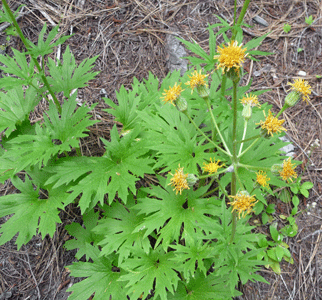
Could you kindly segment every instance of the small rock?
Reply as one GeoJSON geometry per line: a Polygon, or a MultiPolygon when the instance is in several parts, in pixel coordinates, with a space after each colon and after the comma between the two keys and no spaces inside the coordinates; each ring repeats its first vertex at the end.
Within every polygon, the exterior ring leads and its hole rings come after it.
{"type": "Polygon", "coordinates": [[[297,75],[298,74],[300,76],[305,76],[308,74],[304,71],[298,71],[297,75]]]}
{"type": "Polygon", "coordinates": [[[269,26],[268,22],[261,17],[257,15],[258,16],[253,17],[253,22],[255,22],[263,26],[267,27],[269,26]]]}

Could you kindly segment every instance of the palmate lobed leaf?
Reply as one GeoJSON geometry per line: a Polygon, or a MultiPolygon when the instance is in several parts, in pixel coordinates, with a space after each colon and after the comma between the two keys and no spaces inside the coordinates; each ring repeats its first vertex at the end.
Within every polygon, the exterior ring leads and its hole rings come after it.
{"type": "Polygon", "coordinates": [[[87,82],[93,79],[100,72],[91,72],[91,70],[94,66],[94,63],[98,56],[88,59],[83,60],[77,67],[75,58],[70,49],[68,45],[63,55],[63,63],[59,62],[57,67],[56,62],[49,58],[48,63],[49,72],[51,77],[48,77],[48,81],[52,87],[53,91],[57,93],[59,92],[63,92],[65,97],[69,97],[71,90],[87,86],[87,82]]]}
{"type": "Polygon", "coordinates": [[[111,142],[104,141],[106,148],[106,153],[101,157],[72,157],[53,164],[49,170],[53,175],[46,184],[55,183],[55,187],[65,184],[69,184],[77,181],[77,185],[69,187],[70,194],[68,199],[71,203],[76,197],[82,193],[79,203],[79,205],[83,214],[88,208],[92,208],[99,202],[104,203],[104,195],[108,194],[109,203],[112,203],[116,194],[126,203],[129,190],[136,195],[136,190],[135,183],[146,174],[150,174],[154,173],[150,166],[154,160],[144,157],[148,150],[145,147],[143,142],[136,140],[137,132],[130,133],[122,138],[119,137],[116,126],[114,126],[111,132],[111,142]]]}
{"type": "Polygon", "coordinates": [[[7,222],[1,226],[1,231],[0,244],[3,244],[10,240],[19,232],[16,242],[18,249],[24,244],[26,244],[38,231],[42,236],[43,239],[47,233],[52,237],[56,230],[56,223],[61,223],[59,216],[59,210],[64,208],[67,194],[63,188],[50,190],[47,199],[39,199],[39,190],[33,188],[33,183],[26,175],[24,183],[17,177],[13,177],[12,180],[13,185],[20,190],[21,194],[13,194],[0,197],[0,217],[13,214],[7,222]]]}
{"type": "Polygon", "coordinates": [[[121,268],[127,271],[127,274],[122,275],[119,280],[127,282],[126,287],[128,290],[128,294],[132,300],[139,298],[142,294],[146,297],[153,288],[155,299],[161,298],[161,300],[167,300],[167,291],[174,294],[178,283],[180,279],[178,275],[174,270],[175,266],[174,262],[170,260],[174,255],[173,251],[166,254],[160,246],[154,250],[147,253],[141,250],[138,250],[134,253],[133,258],[129,258],[121,264],[121,268]]]}
{"type": "Polygon", "coordinates": [[[90,108],[83,106],[79,108],[74,112],[76,108],[76,95],[74,95],[62,105],[62,114],[60,116],[54,104],[50,103],[47,116],[44,116],[44,124],[40,125],[37,122],[34,126],[35,130],[34,134],[22,134],[12,139],[8,142],[9,146],[9,150],[3,155],[3,158],[14,160],[13,168],[15,168],[15,172],[19,172],[29,166],[38,164],[41,165],[46,165],[51,158],[65,151],[70,151],[72,147],[79,148],[79,138],[87,136],[86,132],[88,127],[98,122],[94,120],[90,120],[90,108]]]}
{"type": "Polygon", "coordinates": [[[126,290],[124,287],[124,283],[120,281],[120,278],[125,272],[114,267],[115,254],[108,257],[99,257],[99,250],[96,246],[96,256],[91,258],[93,262],[77,262],[67,267],[73,277],[88,277],[75,284],[66,291],[72,292],[68,299],[71,300],[87,300],[95,293],[93,300],[127,299],[126,294],[126,290]]]}
{"type": "Polygon", "coordinates": [[[28,87],[24,92],[22,88],[18,88],[11,90],[6,93],[0,92],[0,131],[5,131],[5,135],[8,137],[16,128],[17,130],[17,125],[21,124],[28,118],[30,113],[39,102],[41,98],[37,92],[33,87],[28,87]]]}

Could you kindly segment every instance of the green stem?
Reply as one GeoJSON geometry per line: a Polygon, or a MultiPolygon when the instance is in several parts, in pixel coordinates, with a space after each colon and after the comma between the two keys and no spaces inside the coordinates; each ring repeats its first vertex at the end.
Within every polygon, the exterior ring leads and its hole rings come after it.
{"type": "Polygon", "coordinates": [[[261,137],[261,135],[259,134],[257,135],[256,135],[252,137],[245,139],[237,141],[236,140],[237,145],[239,143],[244,143],[251,140],[256,139],[261,137]]]}
{"type": "Polygon", "coordinates": [[[222,142],[224,146],[224,147],[229,155],[231,156],[231,154],[229,148],[228,148],[226,143],[219,129],[214,116],[212,110],[210,102],[208,97],[204,98],[204,99],[207,105],[207,107],[210,113],[213,125],[214,125],[218,134],[219,135],[222,142]]]}
{"type": "MultiPolygon", "coordinates": [[[[56,96],[53,92],[42,70],[42,69],[37,60],[32,54],[30,54],[33,61],[39,72],[44,83],[53,99],[54,102],[57,108],[59,113],[61,114],[61,106],[56,96]]],[[[12,12],[6,1],[7,0],[1,0],[6,11],[10,17],[14,26],[16,29],[18,34],[26,48],[29,52],[31,50],[27,40],[24,36],[12,12]]],[[[49,102],[49,100],[45,94],[45,96],[48,100],[49,102]]]]}
{"type": "MultiPolygon", "coordinates": [[[[246,135],[248,122],[245,120],[244,123],[244,130],[242,139],[239,151],[239,155],[238,153],[239,156],[241,152],[243,147],[244,140],[246,135]]],[[[239,141],[235,142],[238,143],[239,143],[239,141]]]]}
{"type": "MultiPolygon", "coordinates": [[[[238,163],[236,138],[237,134],[237,88],[239,80],[233,80],[233,95],[232,99],[233,103],[233,130],[232,139],[233,153],[232,162],[234,166],[234,172],[232,173],[231,190],[231,196],[235,196],[237,192],[236,176],[238,169],[238,163]]],[[[232,214],[232,230],[231,237],[229,243],[230,244],[231,244],[234,238],[236,232],[237,220],[237,215],[235,211],[232,214]]]]}
{"type": "Polygon", "coordinates": [[[286,109],[290,107],[288,104],[284,104],[284,105],[280,111],[279,111],[275,117],[278,118],[286,109]]]}
{"type": "Polygon", "coordinates": [[[252,144],[239,155],[238,154],[238,158],[242,157],[245,153],[251,149],[260,139],[261,138],[257,138],[252,144]]]}
{"type": "Polygon", "coordinates": [[[231,156],[231,154],[229,154],[215,143],[208,137],[206,136],[202,130],[198,127],[190,116],[187,112],[187,111],[182,112],[187,116],[189,120],[202,136],[204,136],[207,140],[208,141],[214,145],[216,149],[229,156],[231,156]]]}
{"type": "MultiPolygon", "coordinates": [[[[245,2],[244,3],[236,24],[237,26],[241,24],[243,20],[248,7],[250,2],[250,0],[245,0],[245,2]]],[[[234,27],[232,34],[232,40],[235,40],[237,33],[237,31],[234,27]]],[[[236,0],[235,1],[236,3],[236,0]]]]}

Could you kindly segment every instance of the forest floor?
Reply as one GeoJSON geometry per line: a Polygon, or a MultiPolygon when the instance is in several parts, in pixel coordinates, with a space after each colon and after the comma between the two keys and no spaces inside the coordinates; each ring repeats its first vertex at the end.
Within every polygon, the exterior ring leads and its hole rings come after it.
{"type": "MultiPolygon", "coordinates": [[[[273,112],[283,107],[283,100],[288,90],[287,83],[298,77],[308,80],[313,90],[308,104],[302,101],[290,110],[283,113],[287,135],[295,147],[294,159],[304,162],[296,169],[304,181],[310,181],[315,184],[308,198],[302,197],[299,208],[301,212],[297,218],[298,235],[287,240],[295,264],[283,262],[281,275],[277,275],[270,269],[262,268],[261,275],[271,284],[249,283],[239,288],[244,294],[239,300],[267,300],[280,299],[301,300],[322,300],[322,154],[321,145],[312,150],[312,145],[317,139],[321,144],[322,138],[322,8],[321,0],[276,0],[272,1],[252,0],[244,21],[251,27],[243,27],[245,41],[268,34],[259,49],[275,53],[259,60],[246,62],[244,67],[248,74],[243,79],[246,84],[252,79],[251,91],[271,89],[260,97],[260,102],[270,102],[273,112]],[[305,21],[305,17],[313,16],[314,23],[308,26],[305,21]],[[287,34],[283,29],[285,23],[292,28],[287,34]],[[259,16],[268,24],[255,22],[259,16]]],[[[18,20],[23,32],[34,44],[44,23],[51,25],[59,24],[61,35],[73,34],[62,47],[62,51],[69,45],[77,61],[99,55],[94,69],[101,72],[88,86],[80,90],[78,97],[87,104],[98,103],[94,111],[101,119],[100,125],[91,128],[89,139],[83,141],[83,149],[87,155],[100,155],[103,151],[99,141],[100,137],[109,138],[109,131],[115,122],[103,109],[107,107],[101,95],[116,101],[116,91],[123,85],[130,90],[134,76],[140,81],[147,77],[150,72],[161,80],[165,77],[171,67],[168,39],[170,35],[196,42],[209,54],[207,25],[219,22],[216,14],[231,24],[233,18],[234,0],[199,1],[137,0],[128,1],[116,0],[109,1],[103,0],[10,0],[9,5],[15,10],[21,4],[25,4],[24,15],[18,20]]],[[[19,251],[12,241],[0,247],[0,299],[49,300],[67,299],[68,295],[65,291],[76,279],[69,277],[65,267],[73,262],[75,252],[65,250],[62,245],[69,237],[64,227],[67,223],[57,225],[57,232],[53,238],[47,237],[43,240],[39,237],[35,237],[19,251]]],[[[76,209],[72,207],[60,217],[67,222],[80,219],[76,209]]],[[[276,219],[282,214],[288,215],[291,209],[290,204],[277,202],[276,219]]],[[[14,192],[12,186],[8,183],[0,186],[2,195],[14,192]]],[[[23,46],[17,38],[12,38],[8,46],[22,50],[23,46]]],[[[36,110],[32,117],[37,119],[43,116],[36,110]]],[[[2,30],[0,40],[4,44],[6,35],[2,30]]],[[[244,1],[238,0],[238,12],[244,1]]],[[[223,41],[220,35],[217,44],[223,41]]]]}

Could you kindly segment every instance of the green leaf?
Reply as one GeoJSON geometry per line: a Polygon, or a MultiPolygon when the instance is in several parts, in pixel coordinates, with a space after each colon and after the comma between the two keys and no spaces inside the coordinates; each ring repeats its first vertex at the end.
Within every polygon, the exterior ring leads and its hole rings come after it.
{"type": "Polygon", "coordinates": [[[307,198],[309,197],[309,193],[308,190],[300,188],[300,191],[303,196],[307,198]]]}
{"type": "Polygon", "coordinates": [[[133,197],[129,197],[126,207],[116,201],[112,203],[111,207],[103,206],[105,210],[104,216],[93,230],[97,234],[101,234],[102,238],[98,245],[102,246],[101,255],[109,255],[115,251],[119,254],[119,263],[128,258],[133,251],[134,247],[142,249],[147,253],[148,253],[151,247],[149,239],[144,237],[145,230],[144,228],[133,234],[133,229],[137,227],[143,220],[145,216],[138,216],[136,212],[132,210],[135,203],[133,197]]]}
{"type": "Polygon", "coordinates": [[[306,182],[305,182],[301,185],[301,189],[305,189],[308,190],[312,188],[313,188],[313,183],[308,181],[306,182]]]}
{"type": "Polygon", "coordinates": [[[268,217],[267,213],[262,213],[262,224],[265,225],[268,221],[268,217]]]}
{"type": "Polygon", "coordinates": [[[71,239],[65,242],[64,247],[68,250],[78,249],[77,253],[76,253],[75,257],[79,260],[85,255],[88,262],[89,258],[94,258],[98,255],[97,248],[91,244],[97,240],[94,234],[91,230],[96,226],[98,221],[99,213],[95,213],[94,210],[90,210],[88,213],[83,215],[84,228],[78,223],[74,223],[65,226],[65,228],[69,234],[73,236],[76,239],[71,239]]]}
{"type": "Polygon", "coordinates": [[[292,202],[295,207],[297,207],[299,205],[299,201],[300,201],[298,197],[299,196],[294,195],[292,198],[292,202]]]}
{"type": "Polygon", "coordinates": [[[230,297],[236,297],[243,294],[236,290],[232,294],[227,287],[228,276],[216,276],[215,272],[210,274],[206,277],[200,272],[196,272],[196,276],[187,283],[180,281],[177,289],[174,295],[168,292],[167,300],[193,300],[210,299],[222,300],[233,299],[230,297]]]}
{"type": "Polygon", "coordinates": [[[0,131],[4,131],[7,137],[16,129],[18,125],[22,124],[25,120],[29,118],[30,113],[39,102],[41,98],[33,87],[28,87],[24,92],[22,88],[17,88],[6,93],[0,92],[0,131]]]}
{"type": "Polygon", "coordinates": [[[91,71],[98,56],[84,60],[77,66],[74,56],[70,50],[68,45],[63,55],[63,63],[59,62],[56,66],[56,62],[50,58],[48,60],[48,64],[49,72],[51,77],[48,77],[48,81],[55,93],[63,92],[65,97],[69,97],[72,90],[87,86],[88,81],[92,80],[100,72],[91,72],[91,71]]]}
{"type": "Polygon", "coordinates": [[[68,191],[72,192],[69,196],[69,201],[73,201],[76,197],[82,193],[79,203],[82,213],[88,209],[94,207],[99,201],[104,204],[104,195],[108,194],[109,203],[112,203],[116,194],[126,203],[129,189],[135,195],[136,191],[135,183],[146,174],[150,174],[154,173],[150,166],[154,160],[143,157],[148,150],[142,141],[136,140],[138,132],[133,131],[121,138],[119,136],[115,125],[111,131],[111,142],[103,141],[106,146],[106,153],[101,157],[72,157],[59,161],[51,166],[49,170],[53,175],[46,184],[55,183],[55,187],[74,182],[78,183],[74,186],[70,187],[68,191]]]}
{"type": "Polygon", "coordinates": [[[124,271],[120,270],[119,268],[115,267],[113,262],[115,258],[114,254],[108,257],[98,257],[99,251],[97,247],[96,248],[97,256],[92,257],[93,262],[77,262],[67,267],[73,277],[88,277],[73,285],[66,291],[73,293],[67,298],[70,300],[87,300],[95,293],[93,300],[127,299],[123,283],[119,281],[124,271]]]}
{"type": "Polygon", "coordinates": [[[0,55],[0,62],[4,65],[0,65],[0,69],[5,73],[11,74],[9,76],[5,76],[0,79],[0,83],[1,87],[7,91],[16,87],[19,86],[19,87],[23,85],[28,86],[33,80],[35,74],[34,67],[35,66],[33,60],[27,61],[26,53],[22,53],[15,49],[12,49],[13,53],[13,57],[6,55],[0,55]]]}
{"type": "Polygon", "coordinates": [[[58,35],[59,31],[59,27],[58,25],[53,28],[49,33],[45,42],[44,37],[44,36],[47,30],[47,23],[44,23],[44,25],[40,33],[39,33],[37,46],[32,43],[31,41],[27,41],[29,42],[29,53],[34,57],[38,57],[39,55],[44,56],[53,52],[55,46],[57,46],[62,44],[71,36],[62,36],[57,39],[56,42],[52,42],[58,35]]]}
{"type": "Polygon", "coordinates": [[[25,182],[22,181],[17,177],[12,178],[12,182],[15,187],[20,190],[20,194],[13,194],[0,197],[0,217],[13,214],[7,222],[1,226],[1,232],[0,243],[1,245],[12,239],[19,232],[16,242],[18,249],[24,244],[25,244],[35,235],[39,232],[43,239],[47,233],[52,237],[56,230],[56,223],[61,223],[59,216],[59,210],[64,208],[64,203],[66,199],[67,195],[63,189],[54,189],[48,192],[48,197],[42,200],[39,195],[39,189],[34,189],[32,181],[25,175],[25,182]]]}
{"type": "Polygon", "coordinates": [[[276,242],[281,242],[282,240],[282,238],[280,234],[276,228],[272,225],[270,225],[269,230],[270,228],[270,232],[272,239],[276,242]]]}
{"type": "Polygon", "coordinates": [[[272,203],[267,206],[266,211],[268,214],[272,214],[275,213],[275,205],[276,204],[272,203]]]}
{"type": "Polygon", "coordinates": [[[174,270],[175,266],[174,262],[170,260],[174,256],[173,252],[165,253],[160,246],[154,250],[147,253],[141,250],[137,250],[133,258],[129,258],[120,266],[127,271],[127,274],[122,275],[119,280],[127,282],[126,288],[128,288],[128,294],[130,298],[137,299],[143,294],[145,296],[149,295],[151,289],[154,289],[154,297],[157,298],[158,296],[163,300],[167,300],[167,291],[174,295],[175,289],[180,279],[178,275],[174,270]]]}
{"type": "Polygon", "coordinates": [[[15,158],[15,163],[16,173],[31,165],[42,164],[46,165],[51,158],[65,151],[70,151],[72,147],[79,148],[79,138],[87,136],[86,132],[88,127],[96,123],[98,121],[90,120],[90,108],[84,106],[80,107],[75,111],[76,107],[76,95],[72,97],[62,105],[62,113],[60,117],[53,101],[49,105],[49,109],[46,116],[44,114],[44,124],[41,126],[36,123],[34,134],[27,134],[21,135],[9,141],[10,149],[3,157],[6,158],[15,158]]]}

